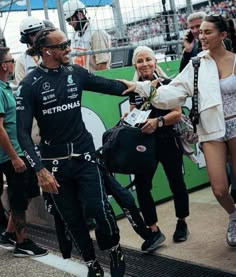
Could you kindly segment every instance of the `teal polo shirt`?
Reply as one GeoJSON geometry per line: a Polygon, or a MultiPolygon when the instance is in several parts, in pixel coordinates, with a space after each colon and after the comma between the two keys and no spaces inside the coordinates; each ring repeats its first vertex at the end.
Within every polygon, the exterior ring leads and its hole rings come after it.
{"type": "MultiPolygon", "coordinates": [[[[0,116],[3,117],[3,125],[9,137],[11,143],[16,152],[19,156],[23,156],[22,150],[21,149],[17,140],[16,121],[16,102],[11,88],[8,82],[2,82],[0,79],[0,116]]],[[[0,146],[0,163],[6,162],[6,161],[10,160],[9,156],[8,156],[0,146]]]]}

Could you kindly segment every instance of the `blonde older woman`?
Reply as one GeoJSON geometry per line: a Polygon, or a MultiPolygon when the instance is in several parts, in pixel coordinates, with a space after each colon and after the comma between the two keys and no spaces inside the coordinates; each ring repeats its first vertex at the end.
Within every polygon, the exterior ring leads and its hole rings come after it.
{"type": "MultiPolygon", "coordinates": [[[[151,105],[149,108],[151,112],[149,117],[143,125],[141,129],[144,133],[150,134],[155,133],[157,146],[156,156],[157,162],[157,167],[159,162],[161,163],[169,182],[170,187],[174,197],[174,203],[176,216],[178,220],[173,237],[174,242],[186,241],[188,234],[188,228],[185,219],[189,214],[189,203],[188,196],[182,172],[182,161],[183,155],[180,142],[174,131],[173,124],[179,121],[181,116],[181,108],[177,107],[169,110],[158,109],[151,105]]],[[[155,172],[151,174],[137,174],[135,177],[136,190],[140,208],[146,223],[151,228],[152,232],[156,232],[156,244],[161,244],[166,238],[157,225],[157,215],[154,201],[151,193],[153,176],[155,172]]],[[[132,61],[135,68],[135,73],[134,80],[142,81],[149,80],[151,81],[160,77],[162,78],[163,85],[169,83],[170,81],[165,74],[157,64],[154,52],[151,48],[144,46],[140,46],[135,49],[132,61]]],[[[130,102],[130,110],[135,108],[140,109],[146,98],[141,97],[137,94],[131,93],[129,98],[130,102]]],[[[148,240],[143,243],[142,248],[143,251],[148,252],[152,251],[153,247],[153,240],[148,240]]]]}

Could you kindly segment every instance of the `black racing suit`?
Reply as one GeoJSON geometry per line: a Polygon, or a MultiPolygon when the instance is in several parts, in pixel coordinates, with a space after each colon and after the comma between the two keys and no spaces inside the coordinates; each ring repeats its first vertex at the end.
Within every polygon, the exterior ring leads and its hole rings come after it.
{"type": "Polygon", "coordinates": [[[71,237],[78,249],[81,249],[85,262],[95,258],[92,242],[87,227],[84,217],[85,211],[87,215],[96,219],[96,235],[99,246],[102,250],[111,248],[119,243],[119,232],[113,211],[109,203],[104,189],[103,182],[100,171],[95,163],[87,162],[83,157],[90,158],[86,154],[75,158],[70,156],[74,154],[90,153],[95,151],[94,145],[91,134],[88,132],[82,119],[81,108],[81,104],[82,90],[92,91],[121,96],[121,93],[127,88],[121,82],[110,80],[90,74],[88,71],[77,65],[63,66],[57,69],[49,69],[45,68],[41,65],[26,76],[20,84],[17,94],[17,123],[18,139],[23,151],[29,162],[36,172],[45,167],[54,174],[60,186],[58,194],[50,194],[53,200],[57,210],[67,226],[71,237]],[[41,136],[40,151],[42,160],[41,162],[34,149],[34,145],[31,138],[31,132],[33,117],[37,120],[41,136]]]}

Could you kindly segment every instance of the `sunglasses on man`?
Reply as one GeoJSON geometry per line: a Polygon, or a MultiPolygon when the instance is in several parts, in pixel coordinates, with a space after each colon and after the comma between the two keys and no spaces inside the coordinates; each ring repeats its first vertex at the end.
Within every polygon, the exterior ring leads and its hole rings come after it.
{"type": "Polygon", "coordinates": [[[70,47],[71,45],[71,40],[68,40],[60,44],[54,45],[47,45],[44,47],[51,49],[59,49],[63,51],[67,49],[67,47],[70,47]]]}
{"type": "Polygon", "coordinates": [[[14,64],[15,63],[15,59],[13,57],[12,59],[0,62],[0,64],[7,63],[13,63],[14,64]]]}

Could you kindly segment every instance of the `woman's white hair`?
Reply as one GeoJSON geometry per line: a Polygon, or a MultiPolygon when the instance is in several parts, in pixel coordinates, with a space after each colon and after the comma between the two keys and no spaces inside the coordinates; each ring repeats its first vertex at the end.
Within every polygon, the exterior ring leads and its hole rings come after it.
{"type": "MultiPolygon", "coordinates": [[[[135,65],[136,63],[137,55],[141,52],[145,52],[149,54],[154,59],[156,59],[154,51],[151,48],[147,46],[138,46],[134,51],[132,59],[132,64],[135,65]]],[[[167,76],[161,68],[156,64],[156,68],[155,71],[157,72],[158,76],[163,77],[167,77],[167,76]]],[[[139,80],[140,75],[138,71],[136,69],[133,77],[133,81],[135,81],[139,80]]]]}
{"type": "Polygon", "coordinates": [[[136,64],[136,60],[137,56],[139,53],[144,51],[149,53],[151,56],[152,57],[155,59],[157,58],[155,58],[155,54],[154,52],[150,47],[144,46],[139,46],[134,50],[132,60],[132,64],[134,65],[136,64]]]}

